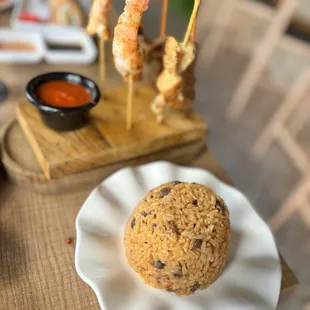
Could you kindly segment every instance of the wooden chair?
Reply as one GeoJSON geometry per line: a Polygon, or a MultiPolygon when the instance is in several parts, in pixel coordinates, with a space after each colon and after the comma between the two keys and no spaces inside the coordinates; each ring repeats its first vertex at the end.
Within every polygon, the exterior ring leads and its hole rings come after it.
{"type": "Polygon", "coordinates": [[[297,4],[297,0],[282,0],[270,25],[265,36],[259,46],[253,54],[249,64],[243,75],[227,111],[227,117],[231,120],[237,120],[241,115],[245,109],[252,94],[257,84],[261,78],[265,68],[274,50],[285,31],[295,11],[297,4]]]}
{"type": "Polygon", "coordinates": [[[310,174],[309,176],[300,181],[285,202],[281,208],[269,221],[269,225],[273,231],[277,230],[294,214],[298,213],[306,225],[310,228],[310,204],[309,200],[310,190],[310,174]]]}
{"type": "MultiPolygon", "coordinates": [[[[199,18],[199,26],[200,32],[204,37],[206,32],[208,32],[207,38],[199,38],[199,41],[203,42],[201,48],[203,51],[203,70],[206,71],[207,70],[221,47],[221,43],[223,39],[227,29],[229,26],[232,14],[235,7],[240,0],[222,0],[215,4],[218,4],[213,10],[213,14],[208,14],[205,18],[205,16],[199,18]]],[[[209,11],[210,1],[204,1],[201,5],[201,11],[207,13],[209,11]]]]}
{"type": "Polygon", "coordinates": [[[295,140],[296,135],[304,125],[310,116],[307,107],[309,108],[309,99],[305,97],[310,88],[310,70],[302,76],[289,92],[269,123],[258,139],[253,148],[253,154],[256,159],[262,159],[268,149],[273,141],[277,140],[287,152],[294,164],[302,174],[310,174],[310,167],[309,158],[295,140]],[[285,125],[289,118],[291,119],[291,129],[289,132],[285,125]],[[302,104],[302,108],[296,113],[297,108],[302,104]]]}
{"type": "Polygon", "coordinates": [[[310,159],[306,153],[298,143],[296,136],[303,127],[306,121],[310,119],[309,110],[310,99],[306,96],[310,90],[310,71],[308,71],[298,81],[289,92],[272,119],[255,144],[253,149],[253,153],[256,159],[261,160],[268,149],[274,141],[277,141],[291,159],[294,165],[299,171],[302,176],[301,180],[294,189],[278,212],[271,218],[269,224],[273,230],[279,229],[293,214],[298,213],[306,224],[310,227],[310,159]],[[288,120],[290,120],[290,131],[286,128],[288,120]]]}

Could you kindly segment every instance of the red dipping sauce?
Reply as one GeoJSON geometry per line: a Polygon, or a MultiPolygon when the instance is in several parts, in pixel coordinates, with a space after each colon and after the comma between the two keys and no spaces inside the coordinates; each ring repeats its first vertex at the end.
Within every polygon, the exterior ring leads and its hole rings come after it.
{"type": "Polygon", "coordinates": [[[91,96],[87,89],[83,86],[72,83],[65,81],[60,80],[56,81],[50,81],[42,84],[36,89],[36,94],[40,101],[50,106],[55,107],[71,108],[80,106],[89,103],[91,96]]]}

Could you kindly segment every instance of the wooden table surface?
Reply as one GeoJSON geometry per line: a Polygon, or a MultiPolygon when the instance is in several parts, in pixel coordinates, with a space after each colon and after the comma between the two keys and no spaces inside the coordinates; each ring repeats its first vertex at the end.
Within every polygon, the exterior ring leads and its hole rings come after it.
{"type": "MultiPolygon", "coordinates": [[[[24,190],[2,178],[0,182],[0,281],[1,288],[0,293],[1,306],[5,309],[27,309],[31,310],[58,309],[62,310],[99,309],[97,301],[93,292],[78,276],[75,270],[74,263],[75,231],[75,218],[82,204],[89,194],[89,190],[83,190],[74,194],[51,195],[51,196],[34,193],[28,190],[24,190]],[[69,237],[73,238],[73,244],[66,244],[65,239],[69,237]]],[[[224,170],[217,162],[210,152],[206,152],[193,162],[192,166],[202,167],[210,171],[226,182],[230,182],[224,170]]],[[[280,303],[284,302],[297,285],[298,281],[285,261],[281,258],[282,272],[282,279],[280,303]]]]}
{"type": "MultiPolygon", "coordinates": [[[[75,236],[75,219],[78,212],[89,191],[83,191],[73,195],[67,194],[63,195],[45,196],[21,189],[4,178],[0,182],[0,282],[1,288],[0,292],[1,308],[6,309],[29,309],[33,310],[56,309],[74,310],[83,309],[98,309],[99,307],[95,296],[91,289],[77,276],[74,266],[74,243],[69,245],[64,242],[66,238],[75,236]]],[[[0,124],[15,116],[14,109],[17,102],[23,99],[23,92],[26,82],[35,75],[50,71],[66,70],[84,74],[98,81],[98,71],[97,64],[86,66],[54,66],[43,63],[36,65],[7,65],[1,64],[1,80],[8,84],[10,91],[9,99],[0,106],[0,124]]],[[[230,182],[225,172],[213,157],[209,151],[208,151],[192,165],[208,169],[224,181],[230,182]]],[[[283,275],[280,302],[284,301],[299,282],[283,259],[281,260],[283,275]]],[[[109,53],[108,57],[108,82],[107,87],[115,86],[122,83],[115,71],[109,53]]],[[[8,13],[0,13],[0,25],[7,25],[8,13]]]]}

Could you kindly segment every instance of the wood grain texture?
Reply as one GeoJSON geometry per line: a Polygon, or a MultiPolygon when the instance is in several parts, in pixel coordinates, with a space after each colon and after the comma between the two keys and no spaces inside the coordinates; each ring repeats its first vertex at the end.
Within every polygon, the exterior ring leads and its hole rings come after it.
{"type": "Polygon", "coordinates": [[[101,166],[133,158],[205,138],[207,133],[207,124],[200,116],[194,113],[189,119],[178,113],[172,113],[167,116],[167,120],[164,125],[157,123],[150,107],[150,103],[155,95],[154,88],[147,86],[143,86],[136,90],[134,97],[133,120],[133,127],[131,131],[126,130],[125,119],[127,87],[122,87],[106,91],[105,100],[91,111],[90,120],[88,125],[78,130],[69,132],[59,132],[49,129],[44,125],[36,108],[27,102],[17,106],[17,117],[40,164],[44,173],[48,179],[55,179],[67,175],[92,169],[101,166]]]}
{"type": "Polygon", "coordinates": [[[162,160],[168,160],[177,164],[188,165],[206,150],[205,139],[202,139],[182,145],[179,145],[168,150],[164,150],[152,153],[145,156],[141,156],[130,160],[118,162],[87,171],[70,175],[65,177],[53,180],[48,180],[43,173],[41,168],[34,154],[32,149],[28,143],[22,130],[17,121],[13,121],[5,127],[1,138],[2,150],[2,160],[11,181],[20,187],[25,188],[38,193],[47,194],[59,194],[72,192],[73,193],[78,191],[92,188],[115,171],[127,165],[137,165],[153,161],[162,160]]]}

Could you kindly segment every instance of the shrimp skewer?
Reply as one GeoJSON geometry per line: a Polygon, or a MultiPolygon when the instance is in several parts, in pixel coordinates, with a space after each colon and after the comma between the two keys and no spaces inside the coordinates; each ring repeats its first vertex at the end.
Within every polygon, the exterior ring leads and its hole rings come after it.
{"type": "Polygon", "coordinates": [[[139,28],[141,24],[143,13],[148,9],[149,0],[126,0],[124,11],[119,18],[117,26],[115,27],[113,45],[113,49],[114,61],[116,68],[125,79],[129,81],[127,116],[127,130],[131,129],[132,125],[132,98],[133,78],[141,74],[143,62],[143,55],[140,47],[138,35],[139,28]]]}
{"type": "Polygon", "coordinates": [[[140,27],[143,12],[147,10],[148,6],[149,0],[126,0],[126,4],[123,12],[119,19],[114,31],[113,52],[115,65],[117,69],[125,79],[130,75],[134,76],[140,73],[142,69],[142,55],[139,44],[138,35],[139,25],[140,27]]]}
{"type": "Polygon", "coordinates": [[[106,74],[105,61],[105,41],[107,41],[111,38],[110,31],[108,25],[108,13],[111,7],[111,0],[93,0],[93,3],[87,28],[87,33],[91,35],[97,34],[99,38],[99,54],[100,76],[100,85],[103,91],[105,83],[106,74]]]}
{"type": "Polygon", "coordinates": [[[110,31],[108,25],[108,12],[110,11],[111,5],[111,0],[93,0],[93,4],[91,9],[89,21],[86,32],[91,35],[97,34],[99,38],[104,39],[102,40],[106,41],[110,39],[110,31]]]}

